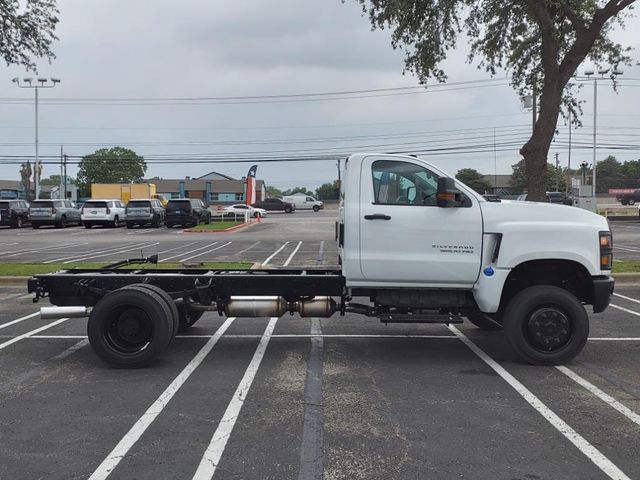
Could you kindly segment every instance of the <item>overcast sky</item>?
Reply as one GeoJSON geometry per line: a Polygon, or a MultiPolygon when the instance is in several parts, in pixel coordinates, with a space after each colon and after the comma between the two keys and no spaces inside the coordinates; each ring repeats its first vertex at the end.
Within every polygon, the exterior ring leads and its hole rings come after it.
{"type": "MultiPolygon", "coordinates": [[[[347,95],[337,100],[320,97],[249,101],[195,101],[170,104],[163,100],[141,105],[144,101],[72,102],[76,99],[129,99],[281,95],[416,86],[417,80],[409,74],[403,75],[403,54],[390,48],[389,31],[372,31],[355,0],[239,0],[231,2],[148,0],[113,0],[107,1],[59,0],[60,16],[54,62],[39,64],[39,75],[63,80],[55,89],[40,91],[40,153],[44,156],[59,155],[61,144],[68,155],[82,156],[104,146],[124,145],[149,158],[160,155],[238,157],[250,152],[270,155],[277,151],[307,154],[400,150],[455,146],[457,142],[486,144],[493,142],[494,126],[497,144],[526,140],[531,127],[531,113],[523,109],[517,96],[506,83],[504,72],[488,83],[489,75],[466,62],[466,44],[451,54],[445,65],[452,86],[415,94],[400,90],[369,95],[347,95]],[[473,80],[486,81],[470,85],[458,84],[473,80]]],[[[598,90],[598,128],[602,144],[639,144],[640,67],[627,68],[618,95],[603,85],[598,90]]],[[[0,102],[0,155],[33,155],[34,123],[33,90],[18,89],[10,79],[26,76],[22,68],[4,66],[0,71],[3,98],[25,98],[24,103],[0,102]]],[[[262,163],[257,176],[282,189],[298,185],[314,188],[336,178],[335,161],[295,163],[262,163]]],[[[509,173],[519,158],[517,146],[498,147],[494,164],[494,152],[430,155],[426,158],[450,173],[469,166],[485,173],[509,173]]],[[[168,178],[196,177],[215,170],[236,177],[244,176],[251,163],[180,164],[178,159],[174,164],[149,164],[147,175],[168,178]]],[[[591,140],[593,83],[582,89],[585,103],[584,128],[574,131],[573,141],[586,147],[591,140]]],[[[635,48],[634,57],[638,58],[640,20],[629,20],[626,32],[616,31],[616,39],[635,48]]],[[[599,159],[613,153],[621,160],[640,159],[640,150],[613,151],[605,145],[597,151],[599,159]]],[[[591,160],[591,151],[585,147],[572,149],[572,165],[591,160]]],[[[0,179],[19,179],[18,165],[0,165],[0,179]]],[[[558,151],[561,164],[567,165],[567,148],[552,146],[550,158],[558,151]]],[[[59,166],[46,165],[42,176],[59,173],[59,166]]],[[[560,122],[561,141],[566,140],[567,129],[560,122]]]]}

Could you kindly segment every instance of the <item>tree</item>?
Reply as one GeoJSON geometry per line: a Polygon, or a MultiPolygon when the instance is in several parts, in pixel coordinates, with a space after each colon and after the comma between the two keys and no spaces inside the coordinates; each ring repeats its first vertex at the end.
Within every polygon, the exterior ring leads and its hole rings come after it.
{"type": "Polygon", "coordinates": [[[40,58],[45,57],[50,59],[55,57],[51,50],[51,43],[58,38],[54,34],[58,20],[57,15],[59,14],[55,0],[30,0],[26,2],[20,2],[13,0],[0,0],[0,55],[8,65],[16,64],[24,66],[30,70],[36,70],[32,57],[40,58]]]}
{"type": "MultiPolygon", "coordinates": [[[[630,160],[624,162],[621,167],[621,170],[623,178],[622,186],[625,188],[636,188],[640,187],[640,160],[630,160]]],[[[600,164],[598,164],[598,171],[600,168],[600,164]]]]}
{"type": "Polygon", "coordinates": [[[79,164],[79,170],[77,180],[78,187],[85,192],[89,192],[92,183],[134,183],[140,181],[143,177],[147,169],[147,165],[143,157],[138,155],[132,150],[122,147],[113,147],[109,149],[100,149],[92,154],[83,157],[79,164]]]}
{"type": "Polygon", "coordinates": [[[491,189],[491,183],[489,180],[485,179],[483,175],[476,170],[471,168],[466,168],[458,171],[456,175],[457,179],[477,192],[483,194],[487,191],[491,189]]]}
{"type": "Polygon", "coordinates": [[[290,195],[294,195],[297,193],[302,193],[306,195],[312,195],[314,194],[305,187],[295,187],[293,188],[282,192],[282,195],[286,196],[290,195]]]}
{"type": "Polygon", "coordinates": [[[271,198],[278,197],[282,196],[282,191],[279,189],[275,187],[271,186],[267,186],[266,189],[266,195],[271,198]]]}
{"type": "MultiPolygon", "coordinates": [[[[558,191],[565,191],[567,185],[566,180],[567,174],[571,172],[559,167],[557,168],[551,164],[547,164],[546,172],[543,177],[543,184],[545,191],[545,202],[546,200],[546,191],[556,191],[556,179],[558,184],[558,191]]],[[[526,165],[524,159],[512,166],[512,175],[510,181],[511,193],[516,195],[527,192],[527,200],[533,200],[530,195],[527,189],[527,185],[526,165]]]]}
{"type": "Polygon", "coordinates": [[[511,74],[511,84],[520,95],[532,94],[539,97],[539,115],[532,135],[520,151],[526,163],[528,191],[532,200],[544,200],[545,194],[544,180],[548,152],[562,107],[573,113],[573,118],[579,121],[580,106],[573,96],[573,87],[565,88],[583,60],[588,59],[600,68],[604,65],[616,67],[622,64],[630,64],[632,60],[628,53],[628,49],[610,39],[613,21],[622,24],[635,0],[516,0],[509,2],[498,0],[356,0],[362,5],[374,28],[392,28],[392,47],[406,49],[405,65],[407,69],[414,72],[423,84],[431,77],[442,83],[448,78],[440,65],[446,58],[448,51],[456,47],[458,35],[465,34],[470,41],[469,62],[480,56],[479,66],[493,75],[500,69],[506,69],[511,74]]]}
{"type": "Polygon", "coordinates": [[[608,156],[607,158],[597,163],[597,173],[596,171],[597,178],[596,193],[607,193],[610,188],[621,188],[623,185],[623,179],[622,166],[614,156],[608,156]]]}
{"type": "Polygon", "coordinates": [[[337,180],[332,183],[326,183],[320,186],[316,191],[316,195],[319,200],[337,200],[339,197],[339,193],[340,189],[337,180]]]}

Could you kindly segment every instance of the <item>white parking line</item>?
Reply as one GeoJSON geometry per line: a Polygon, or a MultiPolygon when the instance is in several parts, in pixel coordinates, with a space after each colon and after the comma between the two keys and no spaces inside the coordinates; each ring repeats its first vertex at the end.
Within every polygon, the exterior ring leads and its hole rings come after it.
{"type": "Polygon", "coordinates": [[[199,351],[196,355],[178,375],[157,399],[144,413],[120,441],[107,457],[98,467],[88,479],[91,480],[106,479],[155,419],[162,411],[177,392],[195,370],[202,362],[234,320],[234,317],[230,317],[222,324],[211,338],[199,351]]]}
{"type": "Polygon", "coordinates": [[[89,344],[88,339],[83,339],[78,342],[52,358],[51,360],[57,361],[62,360],[68,357],[74,353],[78,350],[89,344]]]}
{"type": "Polygon", "coordinates": [[[640,316],[640,313],[629,309],[624,308],[614,304],[610,304],[610,306],[614,308],[636,316],[640,316]]]}
{"type": "Polygon", "coordinates": [[[23,294],[21,293],[15,293],[13,294],[6,294],[0,295],[0,302],[8,301],[9,300],[17,298],[15,297],[19,297],[23,294]]]}
{"type": "Polygon", "coordinates": [[[232,243],[231,241],[219,246],[205,251],[182,259],[181,261],[184,262],[212,252],[216,251],[225,247],[231,244],[232,243]]]}
{"type": "Polygon", "coordinates": [[[617,480],[631,480],[628,476],[595,447],[565,422],[519,381],[505,369],[488,355],[452,324],[447,327],[471,350],[484,362],[490,367],[517,392],[541,415],[557,430],[563,435],[590,460],[604,472],[609,478],[617,480]]]}
{"type": "Polygon", "coordinates": [[[64,318],[55,321],[26,333],[13,338],[12,339],[0,344],[0,350],[1,350],[11,345],[16,343],[21,340],[27,338],[40,332],[46,330],[63,322],[69,320],[69,318],[64,318]]]}
{"type": "Polygon", "coordinates": [[[640,252],[640,249],[625,247],[617,245],[614,245],[613,249],[617,249],[628,252],[632,252],[636,253],[640,252]]]}
{"type": "Polygon", "coordinates": [[[640,337],[595,337],[587,339],[590,341],[640,341],[640,337]]]}
{"type": "Polygon", "coordinates": [[[136,230],[129,232],[127,232],[127,235],[136,235],[147,234],[158,230],[152,229],[147,229],[145,230],[136,230]]]}
{"type": "Polygon", "coordinates": [[[192,245],[196,244],[198,242],[191,242],[187,244],[182,244],[177,247],[172,248],[170,249],[157,252],[158,256],[159,255],[172,252],[180,249],[184,249],[189,247],[192,245]]]}
{"type": "Polygon", "coordinates": [[[4,255],[1,256],[4,258],[9,258],[22,255],[27,255],[44,251],[48,252],[54,250],[59,250],[71,248],[76,248],[82,245],[88,245],[88,242],[81,242],[75,243],[62,245],[58,246],[48,246],[48,247],[23,250],[16,252],[8,252],[4,255]]]}
{"type": "Polygon", "coordinates": [[[614,292],[613,295],[620,298],[636,303],[640,304],[640,300],[635,299],[630,297],[619,294],[614,292]]]}
{"type": "MultiPolygon", "coordinates": [[[[81,253],[76,253],[72,255],[68,255],[63,257],[60,257],[42,262],[46,264],[55,263],[66,260],[85,255],[90,252],[79,252],[81,253]]],[[[111,247],[93,252],[94,254],[110,252],[119,250],[133,244],[127,244],[129,245],[115,247],[111,247]]]]}
{"type": "Polygon", "coordinates": [[[277,250],[272,254],[263,262],[262,261],[262,265],[266,265],[279,253],[291,242],[287,241],[277,250]]]}
{"type": "MultiPolygon", "coordinates": [[[[141,249],[152,247],[161,243],[159,242],[155,242],[153,243],[145,244],[141,244],[128,248],[124,248],[122,247],[114,251],[95,252],[89,255],[83,254],[85,256],[75,257],[70,257],[69,260],[61,262],[65,264],[72,263],[92,259],[106,257],[104,256],[117,255],[134,250],[143,250],[141,249]]],[[[47,263],[52,263],[50,262],[44,262],[47,263]]]]}
{"type": "Polygon", "coordinates": [[[182,252],[178,254],[172,256],[166,257],[163,259],[159,260],[159,264],[175,258],[184,256],[194,252],[200,251],[218,244],[220,242],[213,242],[213,243],[194,249],[189,252],[182,252]]]}
{"type": "Polygon", "coordinates": [[[0,325],[0,329],[6,328],[7,327],[21,322],[39,315],[39,311],[31,314],[8,322],[0,325]]]}
{"type": "Polygon", "coordinates": [[[236,253],[236,255],[240,255],[245,252],[260,244],[261,242],[262,241],[258,241],[256,242],[250,246],[236,253]]]}
{"type": "Polygon", "coordinates": [[[278,318],[271,318],[251,361],[232,398],[209,444],[193,477],[194,480],[210,480],[213,476],[227,443],[256,374],[264,355],[278,318]]]}
{"type": "Polygon", "coordinates": [[[299,241],[297,245],[293,251],[284,263],[283,266],[288,266],[295,255],[297,253],[303,242],[301,241],[299,241]]]}
{"type": "Polygon", "coordinates": [[[640,426],[640,415],[631,410],[627,407],[582,377],[572,370],[564,366],[556,366],[557,369],[610,406],[633,422],[640,426]]]}

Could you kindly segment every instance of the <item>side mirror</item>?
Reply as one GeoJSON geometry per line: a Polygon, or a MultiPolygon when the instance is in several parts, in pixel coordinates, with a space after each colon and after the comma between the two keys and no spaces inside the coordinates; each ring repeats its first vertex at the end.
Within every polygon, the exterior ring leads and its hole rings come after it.
{"type": "Polygon", "coordinates": [[[437,206],[447,208],[456,207],[461,205],[462,194],[455,186],[455,182],[453,178],[446,177],[438,178],[437,195],[437,206]]]}

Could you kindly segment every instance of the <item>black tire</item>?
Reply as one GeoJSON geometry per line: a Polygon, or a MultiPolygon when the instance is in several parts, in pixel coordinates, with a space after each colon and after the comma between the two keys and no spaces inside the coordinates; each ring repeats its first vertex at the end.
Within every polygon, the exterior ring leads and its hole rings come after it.
{"type": "Polygon", "coordinates": [[[174,226],[174,224],[172,223],[167,223],[169,222],[165,223],[166,227],[169,228],[173,228],[174,226]]]}
{"type": "Polygon", "coordinates": [[[207,215],[204,223],[207,225],[209,225],[211,222],[211,215],[207,215]]]}
{"type": "Polygon", "coordinates": [[[181,302],[178,304],[179,320],[178,332],[182,333],[186,331],[198,321],[203,315],[205,311],[198,311],[190,310],[184,302],[181,302]]]}
{"type": "Polygon", "coordinates": [[[127,222],[126,225],[127,229],[132,229],[134,226],[134,224],[129,222],[127,222]]]}
{"type": "Polygon", "coordinates": [[[173,329],[173,320],[171,310],[161,296],[151,290],[124,287],[106,295],[95,306],[89,317],[87,330],[90,343],[96,354],[109,365],[120,368],[138,368],[146,366],[157,357],[166,351],[173,329]]]}
{"type": "Polygon", "coordinates": [[[63,215],[60,220],[56,225],[56,228],[66,228],[67,226],[67,221],[66,216],[63,215]]]}
{"type": "Polygon", "coordinates": [[[286,213],[290,213],[292,212],[292,208],[288,206],[284,208],[284,212],[286,213]]]}
{"type": "Polygon", "coordinates": [[[628,200],[628,205],[634,205],[635,203],[635,199],[632,198],[628,200]]]}
{"type": "Polygon", "coordinates": [[[532,286],[521,291],[510,300],[503,315],[505,331],[508,341],[521,358],[529,363],[537,365],[558,365],[568,362],[580,353],[587,341],[589,333],[589,319],[585,309],[577,298],[569,292],[558,287],[550,286],[532,286]]]}
{"type": "Polygon", "coordinates": [[[488,316],[480,312],[473,312],[466,316],[467,319],[478,328],[485,331],[498,331],[503,329],[502,325],[488,316]]]}
{"type": "Polygon", "coordinates": [[[628,200],[626,199],[621,199],[621,204],[624,205],[628,205],[628,200]]]}
{"type": "Polygon", "coordinates": [[[257,212],[254,212],[253,216],[255,217],[253,218],[257,218],[260,217],[260,213],[256,211],[257,212]]]}
{"type": "Polygon", "coordinates": [[[40,227],[40,225],[38,224],[32,223],[32,228],[35,229],[39,229],[40,227]]]}
{"type": "Polygon", "coordinates": [[[156,215],[155,214],[152,220],[151,224],[153,228],[159,228],[160,226],[160,220],[158,216],[156,215]]]}
{"type": "Polygon", "coordinates": [[[159,287],[151,284],[140,283],[131,285],[125,288],[131,288],[141,290],[146,290],[154,292],[161,297],[170,309],[172,316],[172,330],[167,347],[171,346],[179,329],[179,323],[180,315],[176,303],[166,291],[159,287]]]}
{"type": "Polygon", "coordinates": [[[313,210],[314,212],[318,212],[320,210],[319,206],[315,205],[314,207],[313,205],[313,210]]]}
{"type": "Polygon", "coordinates": [[[92,224],[90,223],[84,223],[84,227],[87,229],[91,229],[92,228],[92,224]]]}
{"type": "Polygon", "coordinates": [[[114,221],[112,223],[112,227],[115,228],[119,228],[120,226],[119,216],[118,218],[117,214],[114,218],[114,221]]]}
{"type": "Polygon", "coordinates": [[[22,217],[18,215],[15,220],[11,225],[11,228],[15,228],[20,229],[24,226],[22,217]]]}

